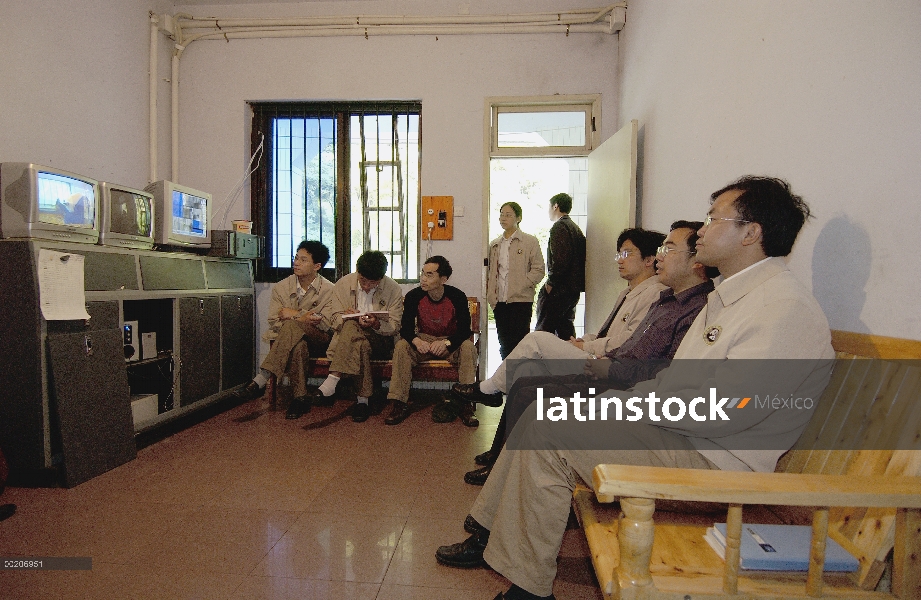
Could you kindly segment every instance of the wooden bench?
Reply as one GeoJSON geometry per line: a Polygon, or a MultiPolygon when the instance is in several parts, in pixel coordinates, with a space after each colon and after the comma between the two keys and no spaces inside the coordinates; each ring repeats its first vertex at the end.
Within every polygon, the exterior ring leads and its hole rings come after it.
{"type": "MultiPolygon", "coordinates": [[[[458,367],[443,359],[438,359],[423,362],[413,368],[413,381],[432,382],[456,382],[458,378],[458,367]]],[[[480,300],[475,297],[468,297],[468,305],[471,317],[471,326],[472,334],[470,339],[476,344],[479,352],[480,312],[480,300]]],[[[329,372],[330,359],[323,357],[309,359],[306,372],[308,377],[325,378],[329,372]]],[[[375,380],[389,380],[392,376],[392,360],[372,360],[372,374],[375,380]]],[[[266,393],[274,407],[277,401],[276,386],[272,378],[266,393]]]]}
{"type": "Polygon", "coordinates": [[[588,542],[595,571],[605,598],[634,599],[797,598],[824,597],[921,599],[921,412],[921,367],[896,360],[921,358],[921,342],[836,331],[831,332],[838,359],[880,358],[838,363],[816,411],[800,440],[779,462],[775,473],[746,473],[600,465],[593,472],[593,489],[579,486],[572,502],[588,542]],[[743,517],[746,522],[813,524],[813,543],[809,573],[740,572],[738,561],[738,541],[743,517]],[[859,570],[852,574],[821,573],[826,533],[860,560],[859,570]],[[655,512],[655,500],[708,502],[729,505],[727,514],[655,512]],[[728,522],[727,561],[722,561],[702,538],[706,528],[716,521],[728,522]],[[865,450],[827,450],[829,440],[860,440],[865,450]],[[874,592],[890,559],[892,568],[890,593],[874,592]],[[895,450],[878,450],[873,447],[899,447],[895,450]]]}

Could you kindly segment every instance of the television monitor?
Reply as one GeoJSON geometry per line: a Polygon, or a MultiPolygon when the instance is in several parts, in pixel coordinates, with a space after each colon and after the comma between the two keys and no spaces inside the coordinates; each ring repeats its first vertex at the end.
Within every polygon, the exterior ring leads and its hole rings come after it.
{"type": "Polygon", "coordinates": [[[96,243],[99,237],[98,182],[91,178],[54,168],[28,163],[10,163],[0,163],[0,237],[5,238],[43,239],[57,241],[88,243],[96,243]]]}
{"type": "Polygon", "coordinates": [[[154,244],[154,204],[153,196],[146,192],[107,182],[99,182],[101,213],[101,226],[99,243],[103,245],[139,249],[151,249],[154,244]]]}
{"type": "Polygon", "coordinates": [[[153,194],[155,202],[156,243],[163,245],[199,248],[211,248],[211,231],[210,226],[212,206],[212,198],[210,194],[192,189],[166,180],[160,180],[150,184],[144,189],[153,194]]]}

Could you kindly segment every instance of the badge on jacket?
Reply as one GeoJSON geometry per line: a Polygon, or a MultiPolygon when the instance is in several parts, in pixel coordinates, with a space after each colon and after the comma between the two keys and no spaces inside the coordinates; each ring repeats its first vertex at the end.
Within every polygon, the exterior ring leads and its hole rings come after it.
{"type": "Polygon", "coordinates": [[[719,325],[714,325],[706,330],[703,335],[704,341],[709,345],[713,345],[717,341],[722,329],[719,325]]]}

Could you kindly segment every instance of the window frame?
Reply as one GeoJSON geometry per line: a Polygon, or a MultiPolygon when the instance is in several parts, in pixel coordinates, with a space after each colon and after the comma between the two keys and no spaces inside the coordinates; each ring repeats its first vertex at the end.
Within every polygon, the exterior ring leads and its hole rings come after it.
{"type": "Polygon", "coordinates": [[[488,158],[499,157],[526,157],[545,156],[549,157],[586,156],[599,145],[601,126],[601,94],[589,94],[587,95],[566,95],[552,96],[487,98],[488,114],[487,124],[489,145],[488,158]],[[583,112],[585,116],[585,146],[573,146],[516,147],[518,148],[498,147],[498,114],[503,113],[530,113],[546,112],[583,112]]]}
{"type": "MultiPolygon", "coordinates": [[[[406,224],[416,229],[416,243],[410,245],[408,252],[416,252],[416,262],[421,261],[420,243],[421,237],[421,214],[422,138],[422,103],[418,100],[394,100],[389,101],[251,101],[247,103],[252,113],[251,146],[253,153],[260,143],[264,143],[264,159],[251,177],[250,194],[250,212],[254,233],[265,236],[265,257],[255,260],[254,271],[256,281],[274,283],[292,274],[291,265],[270,266],[275,241],[271,230],[273,225],[270,213],[273,209],[271,181],[269,170],[274,149],[272,121],[276,118],[333,118],[336,123],[335,143],[336,147],[335,223],[335,264],[328,263],[322,271],[323,276],[334,281],[355,269],[351,259],[351,162],[351,120],[353,116],[391,115],[408,114],[416,115],[419,121],[417,170],[415,191],[417,204],[415,220],[406,224]]],[[[394,278],[398,283],[418,283],[418,269],[409,269],[410,279],[394,278]]]]}

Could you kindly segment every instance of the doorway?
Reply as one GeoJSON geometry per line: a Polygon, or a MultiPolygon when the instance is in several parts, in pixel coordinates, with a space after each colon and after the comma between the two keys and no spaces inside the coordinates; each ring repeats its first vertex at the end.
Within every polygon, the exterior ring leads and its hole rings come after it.
{"type": "MultiPolygon", "coordinates": [[[[502,204],[512,201],[521,205],[523,216],[520,226],[521,231],[538,237],[545,260],[551,222],[548,215],[549,199],[562,191],[573,197],[573,207],[570,216],[584,232],[587,226],[588,160],[585,156],[568,157],[494,157],[490,159],[488,229],[488,237],[490,241],[503,234],[498,222],[498,213],[502,204]]],[[[498,343],[492,311],[488,310],[487,373],[493,373],[501,361],[498,351],[498,343]]],[[[577,307],[575,321],[576,335],[581,336],[584,330],[584,293],[577,307]]],[[[533,331],[535,320],[533,314],[531,325],[533,331]]]]}

